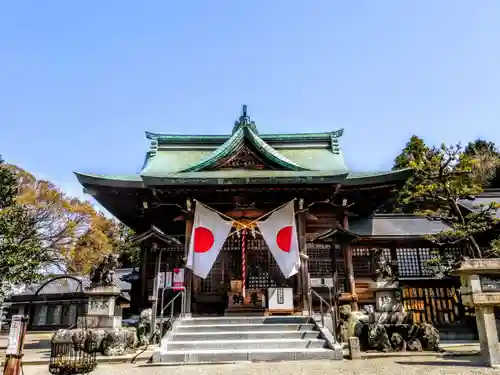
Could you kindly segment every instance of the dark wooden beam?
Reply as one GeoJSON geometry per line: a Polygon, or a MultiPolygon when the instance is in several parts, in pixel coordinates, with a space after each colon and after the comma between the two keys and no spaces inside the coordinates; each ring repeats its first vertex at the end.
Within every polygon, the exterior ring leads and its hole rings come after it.
{"type": "MultiPolygon", "coordinates": [[[[185,308],[184,306],[185,312],[188,316],[191,314],[192,296],[192,292],[193,274],[191,270],[184,266],[185,268],[185,308]]],[[[193,217],[191,214],[186,216],[185,225],[185,245],[184,254],[185,264],[187,264],[187,259],[189,250],[191,235],[193,228],[193,217]]],[[[187,211],[191,213],[192,205],[191,200],[188,198],[186,201],[186,205],[187,211]]]]}
{"type": "Polygon", "coordinates": [[[304,204],[304,200],[301,198],[298,203],[298,209],[297,220],[299,240],[299,249],[301,256],[301,268],[299,274],[300,274],[299,278],[301,287],[301,300],[302,308],[303,312],[309,312],[309,301],[308,297],[309,289],[309,282],[308,271],[307,254],[306,231],[306,219],[304,210],[303,212],[304,204]]]}

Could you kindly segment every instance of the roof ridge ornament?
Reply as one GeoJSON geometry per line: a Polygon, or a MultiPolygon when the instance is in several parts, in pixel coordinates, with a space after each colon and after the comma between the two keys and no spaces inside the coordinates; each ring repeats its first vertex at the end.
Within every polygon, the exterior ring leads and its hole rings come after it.
{"type": "Polygon", "coordinates": [[[234,134],[240,129],[245,127],[251,130],[256,134],[258,134],[258,132],[254,121],[251,121],[250,117],[247,114],[247,105],[242,105],[242,114],[239,118],[235,123],[232,132],[232,134],[234,134]]]}

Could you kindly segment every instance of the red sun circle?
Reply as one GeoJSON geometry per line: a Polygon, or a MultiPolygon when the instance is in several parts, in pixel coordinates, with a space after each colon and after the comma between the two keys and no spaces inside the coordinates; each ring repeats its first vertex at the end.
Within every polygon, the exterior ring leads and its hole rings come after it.
{"type": "Polygon", "coordinates": [[[292,240],[292,226],[286,226],[279,230],[279,231],[276,237],[276,242],[280,250],[284,251],[285,252],[290,252],[291,248],[292,240]]]}
{"type": "Polygon", "coordinates": [[[211,230],[207,228],[203,227],[196,227],[194,234],[194,252],[199,253],[204,253],[210,250],[214,243],[214,236],[211,230]]]}

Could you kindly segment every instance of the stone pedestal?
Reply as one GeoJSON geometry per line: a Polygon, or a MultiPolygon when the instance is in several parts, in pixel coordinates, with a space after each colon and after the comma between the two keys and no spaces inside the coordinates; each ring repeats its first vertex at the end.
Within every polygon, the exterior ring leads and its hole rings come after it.
{"type": "Polygon", "coordinates": [[[116,300],[120,293],[120,287],[113,285],[100,285],[96,286],[91,286],[84,291],[88,298],[88,302],[85,315],[83,318],[88,328],[101,328],[106,329],[121,328],[122,324],[122,312],[120,307],[116,305],[116,300]]]}
{"type": "Polygon", "coordinates": [[[460,268],[453,273],[460,276],[462,285],[460,289],[463,305],[475,308],[476,320],[480,343],[481,353],[491,367],[500,367],[500,353],[499,332],[500,322],[495,318],[494,308],[500,306],[500,259],[473,259],[463,261],[460,268]]]}
{"type": "Polygon", "coordinates": [[[375,308],[377,312],[388,312],[399,311],[401,308],[401,304],[398,300],[398,295],[400,291],[398,282],[391,280],[383,280],[381,281],[376,281],[369,283],[369,289],[375,293],[376,303],[375,308]]]}

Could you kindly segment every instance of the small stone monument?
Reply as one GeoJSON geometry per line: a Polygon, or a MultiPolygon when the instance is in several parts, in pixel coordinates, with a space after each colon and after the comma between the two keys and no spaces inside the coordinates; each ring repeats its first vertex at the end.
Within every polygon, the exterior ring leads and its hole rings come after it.
{"type": "Polygon", "coordinates": [[[391,312],[400,311],[402,308],[399,298],[399,283],[394,280],[391,264],[389,258],[388,260],[382,249],[377,249],[375,253],[375,280],[369,284],[369,289],[375,293],[376,303],[375,308],[377,312],[391,312]]]}
{"type": "Polygon", "coordinates": [[[90,273],[90,279],[91,285],[84,290],[88,298],[88,303],[85,316],[84,317],[87,328],[102,328],[104,329],[121,328],[122,322],[122,310],[116,302],[117,298],[120,294],[121,290],[114,280],[114,274],[118,264],[116,255],[109,255],[98,265],[93,267],[90,273]]]}

